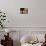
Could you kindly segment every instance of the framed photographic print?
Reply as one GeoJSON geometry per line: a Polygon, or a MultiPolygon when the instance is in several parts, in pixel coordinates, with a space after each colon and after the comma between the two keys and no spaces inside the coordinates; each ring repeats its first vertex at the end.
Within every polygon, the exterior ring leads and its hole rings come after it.
{"type": "Polygon", "coordinates": [[[28,8],[20,8],[20,14],[28,14],[28,8]]]}

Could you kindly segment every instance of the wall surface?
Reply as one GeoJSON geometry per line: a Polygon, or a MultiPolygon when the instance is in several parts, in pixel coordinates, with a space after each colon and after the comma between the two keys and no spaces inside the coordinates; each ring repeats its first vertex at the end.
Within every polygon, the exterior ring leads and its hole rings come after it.
{"type": "MultiPolygon", "coordinates": [[[[13,37],[14,40],[14,46],[15,46],[15,43],[16,43],[16,46],[20,45],[20,42],[19,41],[16,41],[16,39],[18,40],[19,39],[19,36],[21,38],[21,36],[25,35],[25,34],[31,34],[32,33],[32,31],[38,31],[39,32],[39,31],[45,31],[44,33],[46,33],[46,0],[0,0],[0,10],[2,10],[3,12],[6,12],[7,20],[6,20],[5,25],[6,27],[8,27],[8,29],[10,29],[10,31],[19,31],[20,34],[18,34],[14,32],[14,34],[13,35],[11,34],[11,37],[13,37]],[[20,14],[20,8],[28,8],[28,14],[20,14]],[[15,35],[15,38],[14,35],[15,35]]],[[[0,36],[2,38],[2,36],[0,36]]],[[[34,32],[37,33],[37,32],[34,32]]],[[[0,29],[1,30],[1,29],[0,29]]],[[[43,32],[42,32],[43,33],[43,32]]],[[[0,34],[1,34],[1,33],[0,34]]]]}
{"type": "Polygon", "coordinates": [[[5,25],[7,27],[46,27],[46,0],[0,0],[0,10],[4,11],[5,13],[6,11],[7,19],[8,20],[5,25]],[[22,7],[27,8],[28,8],[29,12],[28,10],[29,13],[24,15],[20,14],[20,8],[24,8],[22,7]]]}

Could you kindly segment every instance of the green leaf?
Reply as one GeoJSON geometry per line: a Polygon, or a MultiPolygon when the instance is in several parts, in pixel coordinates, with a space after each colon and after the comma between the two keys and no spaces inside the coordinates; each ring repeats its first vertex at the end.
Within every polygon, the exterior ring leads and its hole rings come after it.
{"type": "Polygon", "coordinates": [[[0,22],[1,24],[1,20],[0,22]]]}
{"type": "Polygon", "coordinates": [[[1,11],[0,13],[2,13],[1,11]]]}
{"type": "Polygon", "coordinates": [[[4,14],[5,16],[5,13],[4,14]]]}
{"type": "Polygon", "coordinates": [[[1,18],[2,16],[3,15],[0,16],[1,18]]]}
{"type": "Polygon", "coordinates": [[[4,16],[2,17],[7,17],[5,16],[4,16]]]}
{"type": "Polygon", "coordinates": [[[3,28],[3,25],[0,26],[3,28]]]}
{"type": "Polygon", "coordinates": [[[5,21],[7,19],[2,19],[0,20],[5,21]]]}

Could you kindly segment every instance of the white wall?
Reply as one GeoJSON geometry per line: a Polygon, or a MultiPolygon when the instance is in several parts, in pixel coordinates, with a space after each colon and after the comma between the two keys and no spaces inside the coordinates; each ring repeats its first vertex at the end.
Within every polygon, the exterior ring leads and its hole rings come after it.
{"type": "MultiPolygon", "coordinates": [[[[30,35],[31,31],[45,31],[46,31],[46,28],[43,27],[46,27],[46,0],[0,0],[0,9],[5,12],[6,12],[7,17],[8,21],[6,24],[6,28],[7,27],[14,27],[10,29],[13,31],[13,30],[16,31],[20,31],[20,37],[25,34],[29,33],[30,35]],[[21,7],[28,8],[29,12],[29,14],[24,15],[20,14],[20,11],[19,11],[21,7]],[[19,28],[13,28],[15,27],[21,27],[19,28]],[[23,27],[24,27],[24,28],[23,29],[23,27]],[[25,27],[26,27],[26,28],[25,29],[25,27]],[[31,28],[30,29],[30,27],[31,27],[31,28]]],[[[16,32],[16,37],[18,38],[18,36],[16,32]]],[[[9,29],[10,28],[8,28],[8,29],[9,29]]],[[[38,32],[36,32],[36,33],[37,33],[38,32]]],[[[45,32],[45,33],[46,33],[46,32],[45,32]]],[[[17,39],[17,40],[18,40],[18,39],[17,39]]]]}
{"type": "Polygon", "coordinates": [[[46,0],[0,0],[0,9],[3,11],[5,11],[8,19],[8,21],[6,25],[8,27],[46,27],[46,0]],[[20,14],[20,11],[19,11],[21,7],[28,8],[29,10],[29,14],[24,15],[20,14]]]}

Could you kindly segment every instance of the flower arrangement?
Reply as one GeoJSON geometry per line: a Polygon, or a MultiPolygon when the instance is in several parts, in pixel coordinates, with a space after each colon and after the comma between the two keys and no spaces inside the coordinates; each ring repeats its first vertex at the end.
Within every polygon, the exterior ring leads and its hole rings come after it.
{"type": "Polygon", "coordinates": [[[6,16],[4,12],[0,11],[0,27],[3,28],[4,27],[4,23],[6,19],[6,16]]]}

